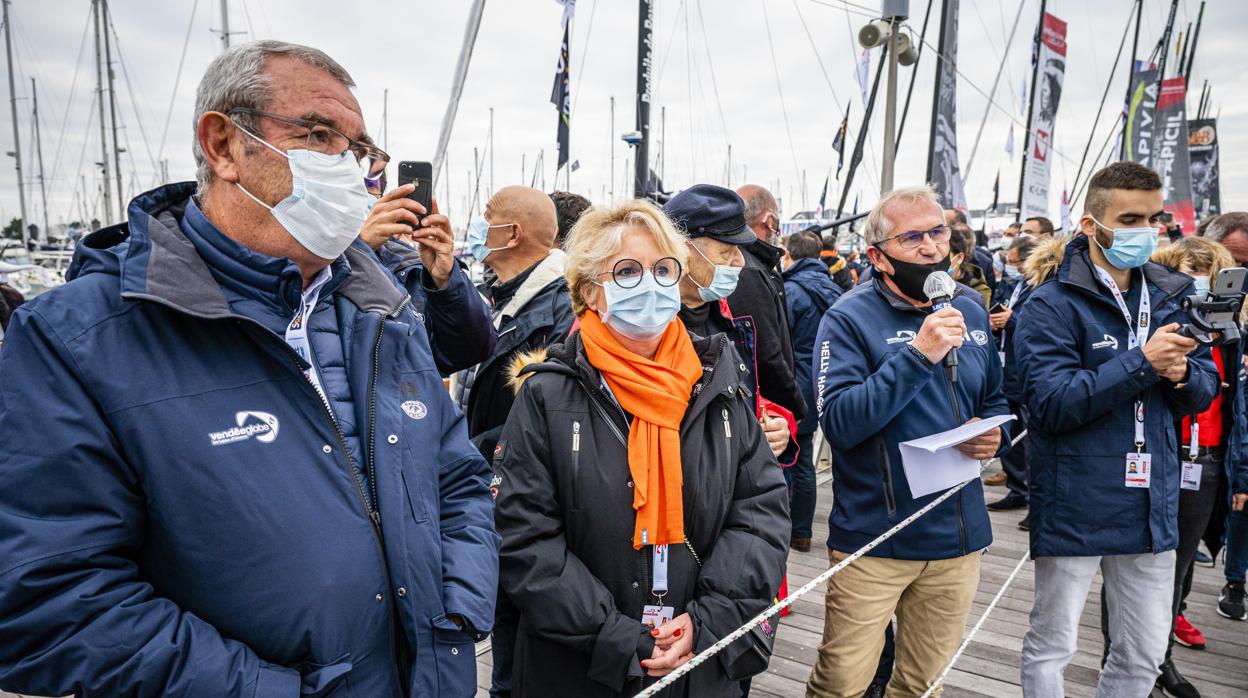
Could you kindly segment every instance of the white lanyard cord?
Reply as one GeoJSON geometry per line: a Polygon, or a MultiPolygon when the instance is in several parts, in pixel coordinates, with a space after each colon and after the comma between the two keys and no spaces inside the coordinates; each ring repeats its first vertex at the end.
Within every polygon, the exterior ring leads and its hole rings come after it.
{"type": "MultiPolygon", "coordinates": [[[[1099,281],[1108,288],[1122,313],[1128,328],[1128,348],[1133,349],[1143,346],[1147,340],[1151,318],[1151,297],[1141,271],[1141,281],[1140,298],[1136,322],[1132,323],[1131,315],[1120,289],[1111,276],[1104,270],[1094,265],[1093,269],[1099,281]]],[[[1142,397],[1137,397],[1134,407],[1135,431],[1135,442],[1137,453],[1142,452],[1145,442],[1145,431],[1144,427],[1145,407],[1142,397]]]]}

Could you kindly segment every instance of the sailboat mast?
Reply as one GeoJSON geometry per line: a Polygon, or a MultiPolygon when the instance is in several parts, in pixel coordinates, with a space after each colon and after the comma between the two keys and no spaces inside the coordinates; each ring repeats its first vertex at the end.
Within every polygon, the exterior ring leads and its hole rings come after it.
{"type": "Polygon", "coordinates": [[[125,218],[126,212],[120,157],[122,150],[119,141],[119,129],[116,108],[114,74],[112,66],[110,32],[110,17],[108,9],[108,0],[100,0],[101,6],[101,17],[105,58],[108,81],[109,106],[113,135],[114,174],[116,178],[117,188],[118,214],[119,220],[125,218]]]}
{"type": "Polygon", "coordinates": [[[230,49],[230,38],[229,17],[228,0],[221,0],[220,4],[221,22],[221,29],[222,51],[230,49]]]}
{"type": "Polygon", "coordinates": [[[21,152],[18,122],[13,61],[12,54],[10,16],[9,18],[9,0],[3,0],[3,16],[10,96],[14,143],[14,156],[21,220],[19,227],[24,250],[28,248],[28,236],[27,227],[29,223],[27,215],[21,164],[21,152]]]}
{"type": "Polygon", "coordinates": [[[105,224],[112,224],[110,171],[106,125],[104,95],[102,41],[100,7],[102,0],[93,0],[93,10],[95,29],[95,44],[97,83],[96,89],[99,118],[101,153],[100,165],[102,173],[103,186],[102,191],[101,221],[105,224]]]}
{"type": "Polygon", "coordinates": [[[50,233],[47,204],[45,177],[41,143],[41,135],[36,86],[36,79],[32,77],[32,115],[39,175],[38,175],[42,205],[43,221],[43,229],[45,237],[50,233]]]}
{"type": "Polygon", "coordinates": [[[643,199],[649,188],[649,144],[653,31],[653,7],[652,0],[638,0],[639,13],[636,98],[636,121],[640,139],[636,145],[634,175],[634,197],[643,199]]]}

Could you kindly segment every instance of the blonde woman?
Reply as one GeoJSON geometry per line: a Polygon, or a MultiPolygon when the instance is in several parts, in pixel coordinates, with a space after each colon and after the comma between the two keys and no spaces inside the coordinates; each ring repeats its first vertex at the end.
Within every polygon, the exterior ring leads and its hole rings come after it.
{"type": "MultiPolygon", "coordinates": [[[[568,240],[568,282],[580,326],[564,343],[518,367],[519,392],[495,454],[496,519],[503,541],[500,563],[501,582],[521,613],[512,682],[513,696],[633,696],[767,607],[783,574],[789,525],[784,481],[755,418],[744,366],[723,334],[693,340],[676,315],[680,307],[679,282],[687,264],[687,241],[658,209],[637,200],[611,210],[592,209],[575,225],[568,240]]],[[[749,634],[666,690],[664,696],[738,696],[742,680],[765,669],[771,651],[768,639],[749,634]]]]}

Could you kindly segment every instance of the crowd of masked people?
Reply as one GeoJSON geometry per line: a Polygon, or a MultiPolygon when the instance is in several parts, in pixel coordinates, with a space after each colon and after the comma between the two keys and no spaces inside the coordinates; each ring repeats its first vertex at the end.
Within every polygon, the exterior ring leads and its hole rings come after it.
{"type": "MultiPolygon", "coordinates": [[[[925,185],[886,193],[864,220],[861,251],[844,251],[818,228],[780,237],[780,205],[764,187],[694,184],[660,206],[644,200],[596,206],[578,195],[509,185],[493,193],[457,256],[451,220],[384,181],[388,156],[370,140],[349,72],[318,49],[266,40],[231,48],[213,61],[198,86],[193,144],[197,181],[166,185],[133,199],[126,220],[82,240],[64,284],[13,311],[0,355],[0,689],[46,696],[474,696],[477,642],[491,638],[491,696],[630,696],[668,675],[784,597],[786,556],[812,550],[818,433],[829,448],[834,490],[825,548],[836,565],[938,497],[912,494],[899,443],[1009,413],[1017,419],[954,446],[972,460],[1002,459],[1008,495],[986,504],[983,487],[965,487],[828,580],[823,633],[807,696],[922,696],[958,647],[993,531],[988,511],[1027,507],[1036,590],[1020,668],[1025,696],[1061,697],[1084,603],[1098,570],[1103,577],[1105,653],[1097,695],[1146,696],[1158,681],[1172,696],[1198,695],[1170,659],[1170,638],[1195,646],[1183,609],[1200,540],[1226,560],[1220,614],[1244,621],[1248,477],[1242,342],[1202,346],[1182,332],[1184,298],[1206,294],[1221,270],[1248,262],[1248,214],[1223,214],[1195,238],[1158,234],[1164,211],[1158,175],[1139,164],[1115,163],[1093,175],[1077,230],[1058,233],[1041,217],[1010,228],[996,253],[925,185]],[[933,275],[954,280],[948,299],[933,305],[925,288],[933,275]]],[[[662,696],[743,696],[770,661],[779,618],[770,619],[664,689],[662,696]]]]}

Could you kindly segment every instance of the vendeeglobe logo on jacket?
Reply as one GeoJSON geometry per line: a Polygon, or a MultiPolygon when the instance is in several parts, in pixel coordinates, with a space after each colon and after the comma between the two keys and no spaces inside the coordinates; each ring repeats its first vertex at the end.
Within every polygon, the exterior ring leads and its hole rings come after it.
{"type": "Polygon", "coordinates": [[[271,443],[278,437],[279,423],[275,416],[266,412],[252,411],[238,411],[235,416],[236,426],[222,431],[210,432],[209,436],[212,446],[219,446],[247,440],[254,437],[256,441],[263,443],[271,443]]]}

